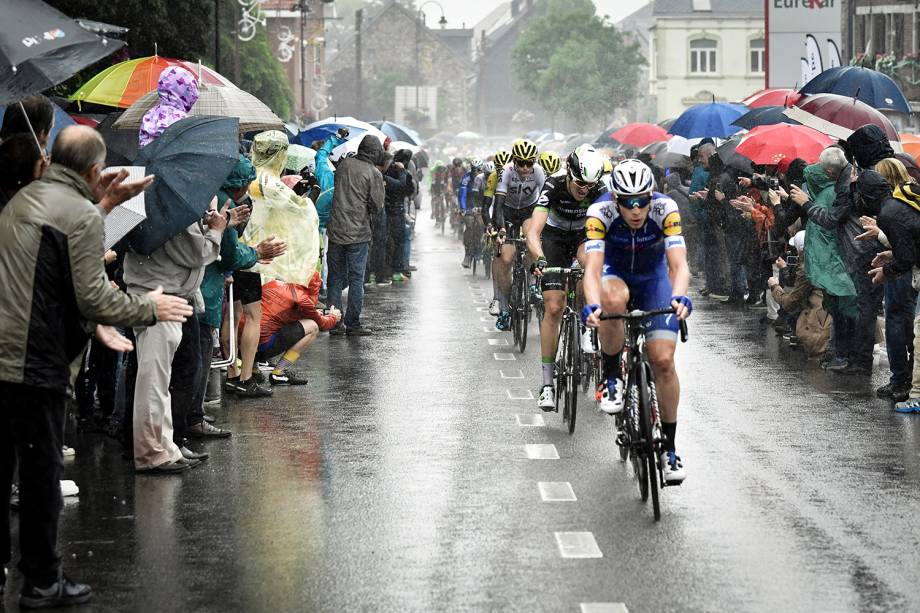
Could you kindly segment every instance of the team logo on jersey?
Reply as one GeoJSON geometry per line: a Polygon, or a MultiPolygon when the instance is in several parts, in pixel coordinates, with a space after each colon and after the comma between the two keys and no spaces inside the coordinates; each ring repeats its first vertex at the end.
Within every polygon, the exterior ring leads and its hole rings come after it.
{"type": "Polygon", "coordinates": [[[671,213],[664,219],[662,229],[665,236],[670,236],[679,235],[681,232],[681,220],[679,212],[675,211],[671,213]]]}
{"type": "Polygon", "coordinates": [[[606,233],[606,227],[602,221],[594,217],[588,217],[585,224],[585,230],[588,240],[604,240],[606,233]]]}

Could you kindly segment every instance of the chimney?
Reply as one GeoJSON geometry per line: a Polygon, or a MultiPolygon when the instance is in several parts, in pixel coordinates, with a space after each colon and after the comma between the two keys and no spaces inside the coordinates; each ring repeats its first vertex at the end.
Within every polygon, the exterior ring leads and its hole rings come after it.
{"type": "Polygon", "coordinates": [[[520,0],[511,0],[511,17],[513,18],[517,17],[520,11],[519,8],[520,0]]]}

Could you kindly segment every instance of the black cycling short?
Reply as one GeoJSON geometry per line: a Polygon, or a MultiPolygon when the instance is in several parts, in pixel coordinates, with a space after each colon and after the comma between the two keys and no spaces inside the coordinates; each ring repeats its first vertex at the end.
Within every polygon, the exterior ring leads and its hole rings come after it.
{"type": "Polygon", "coordinates": [[[266,342],[259,345],[256,357],[257,361],[265,361],[283,353],[289,349],[306,336],[303,324],[299,321],[295,321],[284,325],[280,330],[272,335],[266,342]]]}
{"type": "Polygon", "coordinates": [[[534,212],[535,205],[520,209],[511,208],[506,205],[502,205],[503,209],[504,226],[508,237],[517,238],[521,236],[521,230],[523,222],[530,218],[534,212]]]}
{"type": "Polygon", "coordinates": [[[261,302],[262,294],[261,274],[242,270],[233,273],[233,281],[234,299],[241,302],[244,305],[261,302]]]}
{"type": "MultiPolygon", "coordinates": [[[[583,230],[573,231],[565,231],[555,227],[546,225],[543,230],[541,237],[541,241],[543,252],[549,267],[571,267],[575,259],[579,247],[586,238],[583,230]]],[[[564,291],[564,279],[562,275],[556,274],[547,274],[542,277],[542,291],[564,291]]]]}

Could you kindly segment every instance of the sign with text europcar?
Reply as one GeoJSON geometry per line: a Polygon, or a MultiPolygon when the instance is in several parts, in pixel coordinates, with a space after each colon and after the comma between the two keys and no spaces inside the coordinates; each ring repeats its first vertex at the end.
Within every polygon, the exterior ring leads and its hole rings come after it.
{"type": "Polygon", "coordinates": [[[803,86],[806,82],[827,68],[840,65],[841,29],[841,8],[844,0],[765,0],[768,35],[768,46],[767,87],[787,88],[803,86]]]}

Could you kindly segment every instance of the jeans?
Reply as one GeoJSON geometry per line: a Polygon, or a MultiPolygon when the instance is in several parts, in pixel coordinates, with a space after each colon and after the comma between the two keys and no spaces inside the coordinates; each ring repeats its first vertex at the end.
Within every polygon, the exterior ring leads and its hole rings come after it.
{"type": "Polygon", "coordinates": [[[341,244],[330,241],[328,256],[329,274],[327,296],[327,305],[339,307],[343,312],[343,322],[346,328],[360,328],[360,316],[363,305],[364,289],[363,285],[365,270],[367,266],[370,243],[341,244]],[[342,294],[347,282],[348,298],[347,308],[342,308],[342,294]]]}
{"type": "Polygon", "coordinates": [[[411,252],[411,242],[414,231],[415,223],[415,218],[413,217],[405,221],[405,228],[402,249],[402,259],[403,271],[408,270],[410,264],[411,252]]]}
{"type": "Polygon", "coordinates": [[[62,447],[67,396],[62,392],[5,382],[0,384],[0,558],[4,567],[11,559],[10,519],[9,504],[13,474],[18,460],[20,497],[19,534],[21,558],[19,568],[28,584],[45,587],[57,580],[60,561],[56,550],[59,514],[63,505],[60,484],[63,468],[62,447]]]}
{"type": "Polygon", "coordinates": [[[886,283],[884,287],[885,324],[886,347],[891,373],[890,381],[893,385],[902,386],[910,383],[912,377],[914,336],[913,321],[917,297],[917,293],[911,286],[911,274],[904,274],[899,277],[886,283]]]}

